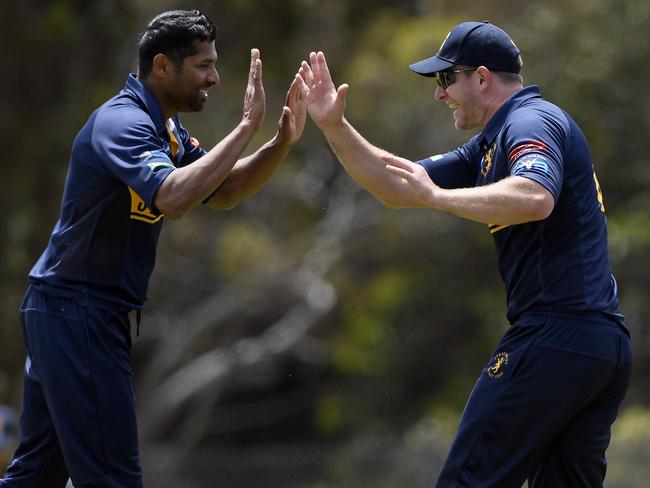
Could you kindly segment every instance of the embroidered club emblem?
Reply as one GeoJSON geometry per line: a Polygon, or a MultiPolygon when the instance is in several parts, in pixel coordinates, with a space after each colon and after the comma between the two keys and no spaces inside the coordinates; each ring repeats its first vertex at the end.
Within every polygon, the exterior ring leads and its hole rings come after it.
{"type": "Polygon", "coordinates": [[[493,155],[496,147],[496,143],[494,143],[487,152],[483,158],[481,166],[481,174],[486,177],[492,168],[493,164],[493,155]]]}
{"type": "Polygon", "coordinates": [[[508,365],[509,357],[507,352],[500,352],[495,355],[493,364],[487,368],[487,373],[490,378],[496,379],[501,377],[504,373],[504,368],[508,365]]]}

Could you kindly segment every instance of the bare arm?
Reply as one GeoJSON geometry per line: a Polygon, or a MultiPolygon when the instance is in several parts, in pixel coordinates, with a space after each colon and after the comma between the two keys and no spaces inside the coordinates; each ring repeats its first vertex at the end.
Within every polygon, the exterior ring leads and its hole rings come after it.
{"type": "Polygon", "coordinates": [[[334,85],[323,53],[312,53],[310,55],[310,64],[303,62],[300,71],[303,93],[310,116],[322,131],[348,173],[362,186],[389,207],[424,207],[437,209],[464,218],[488,224],[514,224],[543,219],[549,216],[554,206],[554,197],[542,185],[522,177],[509,177],[494,184],[481,187],[447,190],[439,187],[433,183],[423,167],[406,159],[400,158],[372,145],[358,133],[344,117],[345,99],[349,85],[343,84],[337,90],[334,85]]]}
{"type": "Polygon", "coordinates": [[[278,131],[275,137],[262,146],[253,154],[238,161],[227,177],[210,198],[207,202],[213,209],[226,209],[231,208],[239,202],[258,191],[269,178],[294,144],[301,136],[304,128],[306,116],[306,109],[299,86],[298,75],[296,75],[289,89],[278,126],[278,131]]]}
{"type": "Polygon", "coordinates": [[[236,128],[205,155],[192,164],[173,171],[160,186],[153,201],[157,209],[167,217],[172,219],[179,218],[203,200],[218,186],[223,182],[263,121],[265,112],[265,96],[262,81],[262,64],[258,50],[254,48],[251,52],[251,62],[247,88],[244,99],[243,118],[236,128]]]}
{"type": "Polygon", "coordinates": [[[348,173],[364,188],[388,206],[399,206],[399,202],[408,199],[409,190],[404,184],[403,179],[386,171],[384,162],[381,158],[389,153],[369,143],[344,117],[345,99],[349,88],[346,83],[335,89],[324,54],[311,52],[309,63],[303,61],[299,72],[302,80],[301,85],[308,112],[311,118],[322,131],[336,155],[348,173]]]}
{"type": "Polygon", "coordinates": [[[471,188],[443,189],[434,184],[422,166],[402,158],[391,156],[383,156],[386,163],[386,171],[403,179],[410,189],[410,197],[402,201],[402,207],[426,207],[440,210],[467,219],[488,224],[510,225],[545,219],[552,212],[555,203],[552,194],[540,184],[530,179],[518,176],[511,176],[489,185],[471,188]]]}

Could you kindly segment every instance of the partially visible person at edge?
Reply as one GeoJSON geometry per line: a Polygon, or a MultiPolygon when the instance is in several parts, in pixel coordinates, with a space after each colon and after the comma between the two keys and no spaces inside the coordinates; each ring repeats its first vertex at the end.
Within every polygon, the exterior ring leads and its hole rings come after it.
{"type": "Polygon", "coordinates": [[[602,487],[606,469],[605,452],[610,439],[610,429],[629,383],[631,356],[629,336],[618,307],[617,286],[610,269],[603,199],[585,136],[572,118],[563,110],[542,98],[537,86],[524,87],[520,71],[522,63],[518,48],[503,30],[487,22],[463,22],[452,29],[435,56],[410,65],[413,72],[437,80],[435,99],[452,109],[456,129],[481,129],[480,133],[455,150],[414,162],[391,154],[367,142],[343,116],[348,84],[335,88],[323,52],[310,53],[310,63],[301,63],[302,88],[308,111],[351,176],[388,207],[427,207],[486,224],[496,244],[500,272],[506,287],[508,328],[484,367],[470,395],[448,455],[437,482],[437,487],[479,487],[520,488],[527,479],[530,487],[602,487]]]}
{"type": "Polygon", "coordinates": [[[11,459],[11,454],[15,448],[17,433],[15,412],[9,407],[4,405],[0,405],[0,469],[4,470],[8,465],[11,459]]]}
{"type": "Polygon", "coordinates": [[[143,308],[163,218],[178,219],[202,202],[216,209],[228,209],[257,191],[268,179],[302,133],[306,115],[297,72],[291,83],[275,137],[249,156],[239,159],[265,116],[265,97],[262,81],[262,63],[257,48],[251,51],[250,71],[244,97],[243,118],[236,128],[207,152],[183,126],[177,114],[203,110],[210,89],[219,84],[215,43],[216,28],[207,16],[197,10],[163,12],[151,21],[138,42],[139,64],[137,75],[130,74],[122,91],[95,111],[74,141],[60,215],[48,245],[29,275],[30,283],[21,311],[27,354],[19,444],[0,487],[63,488],[70,477],[76,488],[93,487],[129,488],[142,486],[130,361],[131,339],[128,312],[143,308]]]}

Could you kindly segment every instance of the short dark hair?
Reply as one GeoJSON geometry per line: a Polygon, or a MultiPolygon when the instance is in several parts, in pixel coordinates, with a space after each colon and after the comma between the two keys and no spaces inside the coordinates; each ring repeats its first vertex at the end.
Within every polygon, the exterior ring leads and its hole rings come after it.
{"type": "Polygon", "coordinates": [[[162,13],[151,20],[146,29],[141,35],[138,42],[138,51],[139,61],[138,72],[140,77],[145,78],[151,71],[154,57],[158,54],[164,54],[172,59],[177,70],[181,71],[184,58],[197,54],[197,43],[207,41],[215,41],[217,34],[217,29],[210,19],[204,14],[197,10],[174,10],[162,13]]]}
{"type": "Polygon", "coordinates": [[[498,76],[502,81],[503,83],[508,84],[523,84],[524,82],[523,77],[520,73],[500,72],[493,73],[498,76]]]}
{"type": "MultiPolygon", "coordinates": [[[[524,84],[523,76],[519,73],[508,72],[498,71],[492,71],[492,74],[498,77],[503,83],[508,84],[524,84]]],[[[458,65],[453,67],[457,69],[478,68],[474,66],[458,65]]],[[[470,71],[463,71],[466,77],[470,77],[473,73],[470,71]]],[[[523,65],[520,55],[518,60],[519,66],[523,65]]]]}

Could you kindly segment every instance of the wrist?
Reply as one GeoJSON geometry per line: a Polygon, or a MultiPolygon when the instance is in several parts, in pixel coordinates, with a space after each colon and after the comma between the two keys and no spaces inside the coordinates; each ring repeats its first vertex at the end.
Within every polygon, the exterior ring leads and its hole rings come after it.
{"type": "Polygon", "coordinates": [[[333,122],[327,123],[322,123],[319,127],[323,133],[327,138],[334,137],[339,134],[349,131],[351,127],[347,120],[342,117],[342,118],[333,122]]]}
{"type": "Polygon", "coordinates": [[[244,132],[254,134],[259,128],[261,124],[257,123],[246,117],[243,117],[238,126],[240,130],[244,132]]]}
{"type": "Polygon", "coordinates": [[[283,136],[279,129],[269,142],[269,146],[274,148],[288,151],[297,141],[291,141],[287,138],[283,136]]]}
{"type": "Polygon", "coordinates": [[[427,206],[433,209],[445,212],[451,212],[452,204],[450,191],[439,187],[434,187],[436,188],[432,188],[427,199],[427,206]]]}

